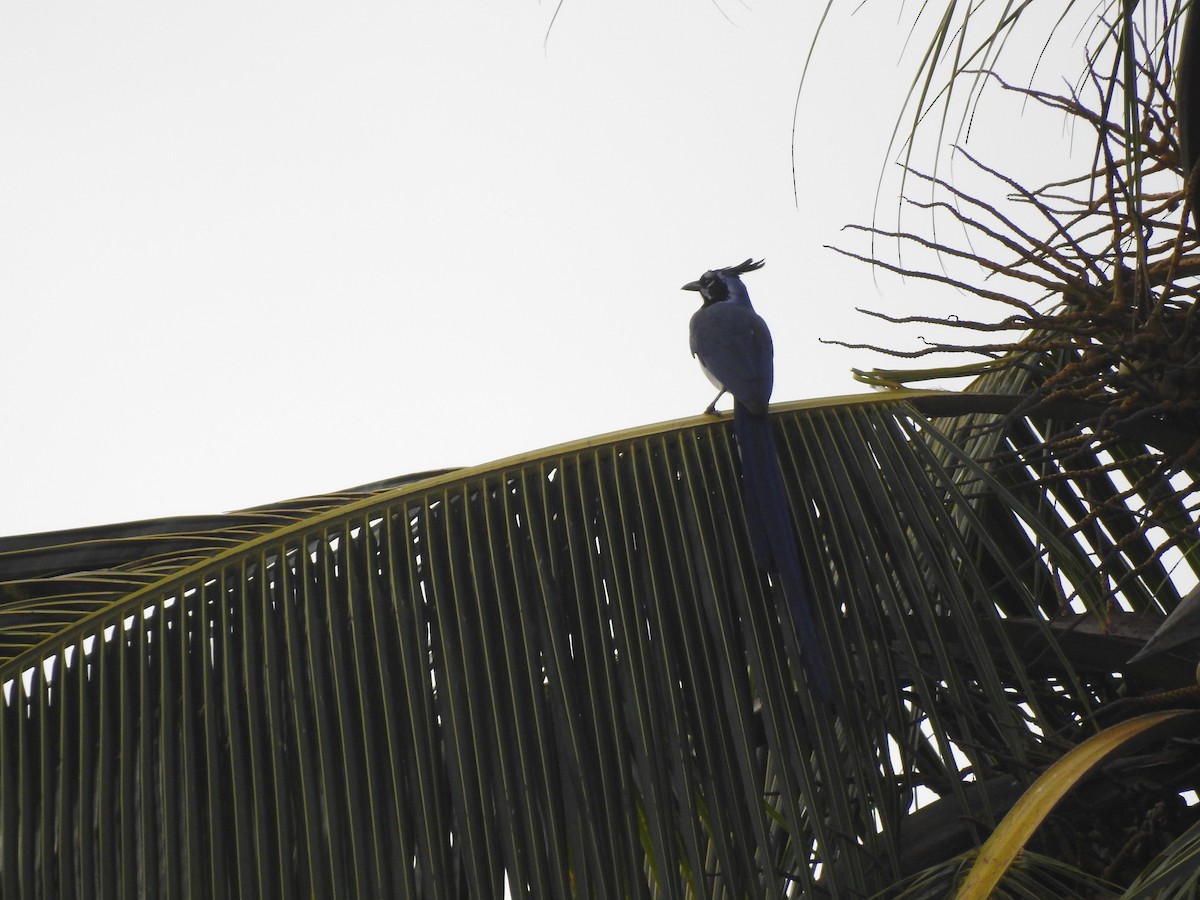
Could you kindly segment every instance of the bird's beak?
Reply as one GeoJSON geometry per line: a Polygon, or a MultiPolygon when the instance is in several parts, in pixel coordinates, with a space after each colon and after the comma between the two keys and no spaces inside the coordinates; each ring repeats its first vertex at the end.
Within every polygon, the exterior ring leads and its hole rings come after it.
{"type": "Polygon", "coordinates": [[[699,281],[695,281],[686,284],[681,288],[682,290],[695,291],[701,291],[701,285],[699,281]]]}

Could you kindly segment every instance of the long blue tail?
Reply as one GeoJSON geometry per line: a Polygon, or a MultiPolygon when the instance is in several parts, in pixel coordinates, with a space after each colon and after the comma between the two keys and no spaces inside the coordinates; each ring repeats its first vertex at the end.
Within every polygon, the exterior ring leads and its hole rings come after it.
{"type": "Polygon", "coordinates": [[[783,590],[802,649],[812,685],[821,698],[828,701],[832,698],[832,690],[825,652],[818,634],[788,505],[785,487],[769,416],[755,414],[739,402],[735,402],[733,420],[742,462],[743,497],[752,548],[759,569],[775,573],[783,590]]]}

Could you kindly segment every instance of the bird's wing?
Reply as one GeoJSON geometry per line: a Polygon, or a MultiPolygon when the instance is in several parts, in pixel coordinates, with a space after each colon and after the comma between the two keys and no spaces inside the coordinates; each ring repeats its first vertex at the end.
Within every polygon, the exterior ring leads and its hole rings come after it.
{"type": "Polygon", "coordinates": [[[751,309],[731,302],[722,302],[701,308],[692,317],[690,324],[690,347],[709,377],[719,387],[729,392],[755,414],[765,414],[773,386],[773,346],[769,330],[764,320],[751,309]]]}

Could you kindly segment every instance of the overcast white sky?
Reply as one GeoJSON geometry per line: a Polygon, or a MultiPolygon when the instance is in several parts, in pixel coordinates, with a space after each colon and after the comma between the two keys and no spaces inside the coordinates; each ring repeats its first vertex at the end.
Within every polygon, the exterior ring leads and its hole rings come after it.
{"type": "Polygon", "coordinates": [[[900,57],[906,26],[885,9],[835,9],[800,104],[800,206],[792,198],[791,126],[796,89],[821,4],[774,0],[654,3],[566,0],[543,49],[554,2],[313,2],[47,2],[6,3],[0,11],[0,295],[2,299],[0,535],[238,508],[437,467],[475,464],[565,441],[698,413],[712,395],[687,349],[686,327],[697,297],[678,288],[707,269],[761,255],[769,264],[747,281],[776,338],[776,401],[858,392],[848,369],[882,360],[819,344],[818,336],[902,342],[892,331],[852,312],[856,304],[900,310],[912,292],[822,248],[847,221],[869,221],[888,136],[916,56],[900,57]]]}

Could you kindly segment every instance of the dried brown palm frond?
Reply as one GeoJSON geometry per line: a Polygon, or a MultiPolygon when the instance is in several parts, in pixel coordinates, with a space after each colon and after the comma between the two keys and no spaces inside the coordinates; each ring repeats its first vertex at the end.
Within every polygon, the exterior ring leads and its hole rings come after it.
{"type": "MultiPolygon", "coordinates": [[[[934,200],[907,199],[909,206],[951,219],[964,237],[960,243],[907,231],[853,225],[850,229],[921,251],[919,263],[888,260],[839,247],[837,251],[904,276],[939,283],[1005,308],[997,318],[866,313],[895,322],[932,324],[974,336],[973,340],[940,339],[906,351],[852,343],[905,359],[966,352],[988,361],[978,372],[1016,365],[1031,370],[1030,405],[1057,400],[1088,401],[1103,405],[1105,423],[1153,415],[1188,423],[1200,407],[1200,326],[1194,302],[1200,289],[1200,237],[1188,226],[1168,57],[1152,58],[1148,47],[1137,67],[1141,116],[1135,132],[1090,110],[1080,93],[1056,94],[1014,86],[991,75],[1003,88],[1062,113],[1094,132],[1099,150],[1094,166],[1081,176],[1028,189],[960,146],[955,152],[1005,192],[1000,202],[973,195],[944,178],[913,171],[910,175],[934,188],[934,200]],[[945,262],[972,264],[982,277],[954,274],[945,262]]],[[[912,371],[881,370],[858,373],[863,381],[892,383],[959,375],[972,366],[912,371]]],[[[1120,76],[1103,74],[1092,60],[1091,89],[1101,99],[1120,84],[1120,76]]]]}

